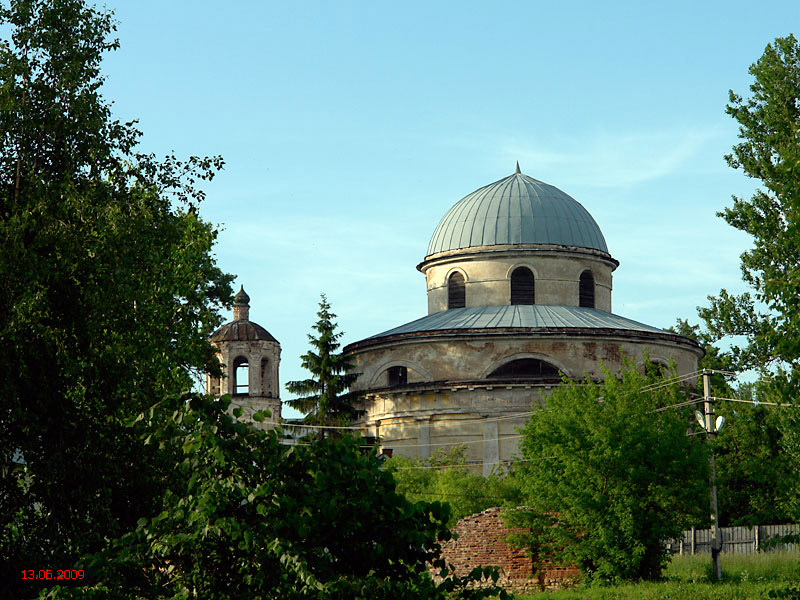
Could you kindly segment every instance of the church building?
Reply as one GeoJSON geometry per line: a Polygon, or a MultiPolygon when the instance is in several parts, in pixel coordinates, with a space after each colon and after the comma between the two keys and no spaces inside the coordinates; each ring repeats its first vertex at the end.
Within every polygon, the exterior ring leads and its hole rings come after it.
{"type": "Polygon", "coordinates": [[[581,204],[559,189],[521,173],[518,163],[515,173],[472,192],[453,205],[434,230],[427,252],[417,269],[425,276],[429,315],[345,346],[344,351],[353,357],[359,377],[354,388],[364,392],[362,425],[367,435],[378,438],[385,452],[424,459],[440,448],[452,448],[456,442],[466,446],[468,463],[480,464],[485,475],[516,455],[520,429],[534,408],[561,379],[560,372],[572,379],[602,379],[602,366],[619,373],[625,356],[642,366],[646,352],[651,362],[667,365],[674,362],[678,373],[694,372],[703,353],[697,342],[612,313],[612,274],[619,263],[611,255],[598,224],[581,204]]]}
{"type": "MultiPolygon", "coordinates": [[[[417,268],[426,278],[428,315],[345,346],[359,376],[353,388],[362,392],[363,417],[357,423],[365,436],[375,437],[384,453],[425,459],[434,452],[464,444],[468,463],[488,474],[516,456],[521,429],[531,413],[561,381],[561,374],[572,379],[603,379],[602,366],[619,373],[625,358],[642,367],[645,360],[664,365],[674,364],[678,373],[694,373],[703,351],[695,341],[612,313],[612,275],[619,263],[610,254],[599,225],[581,204],[560,189],[521,173],[518,163],[513,174],[470,193],[450,207],[433,232],[427,251],[417,268]]],[[[242,288],[235,297],[234,320],[215,331],[210,339],[217,347],[226,377],[206,380],[209,394],[230,393],[246,415],[266,407],[274,415],[266,427],[281,421],[278,378],[280,343],[265,329],[249,320],[249,298],[242,288]]]]}

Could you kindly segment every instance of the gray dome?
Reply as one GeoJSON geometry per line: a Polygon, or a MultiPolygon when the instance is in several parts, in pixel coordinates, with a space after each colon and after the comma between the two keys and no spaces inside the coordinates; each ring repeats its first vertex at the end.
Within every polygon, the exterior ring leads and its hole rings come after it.
{"type": "Polygon", "coordinates": [[[213,332],[209,338],[210,342],[249,341],[259,341],[278,342],[266,329],[259,325],[250,321],[244,320],[238,320],[227,323],[213,332]]]}
{"type": "Polygon", "coordinates": [[[442,252],[481,246],[519,244],[552,244],[594,249],[609,253],[600,228],[589,213],[581,204],[559,189],[521,173],[517,164],[517,171],[510,176],[476,190],[459,201],[442,218],[431,239],[427,252],[428,256],[442,252]]]}

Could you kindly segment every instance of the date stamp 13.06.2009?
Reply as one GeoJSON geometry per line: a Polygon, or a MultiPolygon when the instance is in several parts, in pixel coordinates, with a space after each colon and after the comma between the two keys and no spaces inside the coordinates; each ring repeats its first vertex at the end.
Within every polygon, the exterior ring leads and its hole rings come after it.
{"type": "Polygon", "coordinates": [[[68,569],[30,569],[28,570],[21,570],[21,579],[31,581],[36,580],[40,582],[47,580],[52,580],[72,583],[84,579],[85,575],[84,570],[68,569]]]}

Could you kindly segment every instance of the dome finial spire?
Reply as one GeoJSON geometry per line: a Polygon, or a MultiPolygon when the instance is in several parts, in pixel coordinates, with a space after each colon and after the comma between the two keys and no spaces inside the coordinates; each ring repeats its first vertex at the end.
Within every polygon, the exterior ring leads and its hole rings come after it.
{"type": "Polygon", "coordinates": [[[249,304],[250,298],[244,290],[242,285],[234,297],[233,314],[234,321],[244,320],[245,321],[249,320],[249,304]]]}
{"type": "Polygon", "coordinates": [[[516,161],[515,175],[516,174],[521,174],[521,170],[520,168],[519,161],[516,161]]]}

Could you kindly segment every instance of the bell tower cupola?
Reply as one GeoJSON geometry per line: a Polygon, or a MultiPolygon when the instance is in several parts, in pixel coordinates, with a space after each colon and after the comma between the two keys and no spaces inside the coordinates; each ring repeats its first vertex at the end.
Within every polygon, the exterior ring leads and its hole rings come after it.
{"type": "Polygon", "coordinates": [[[217,329],[210,337],[210,342],[216,346],[218,358],[223,368],[223,378],[207,376],[206,385],[207,393],[217,396],[228,394],[232,397],[231,408],[241,407],[243,411],[242,419],[252,419],[253,413],[267,409],[271,416],[262,423],[266,427],[271,427],[280,421],[281,409],[279,394],[279,380],[280,344],[264,327],[250,320],[250,298],[242,286],[234,297],[233,320],[217,329]]]}

